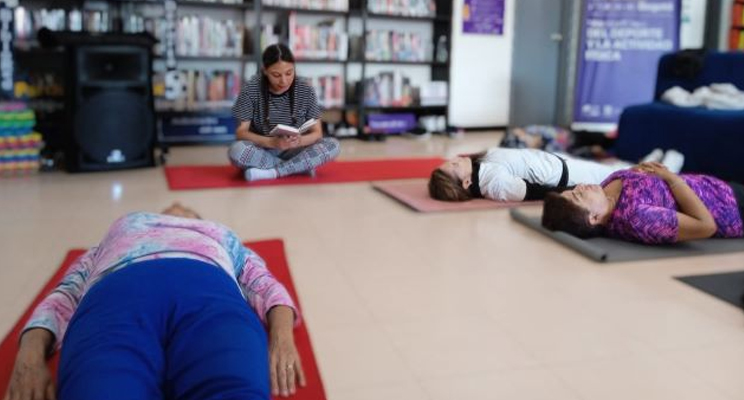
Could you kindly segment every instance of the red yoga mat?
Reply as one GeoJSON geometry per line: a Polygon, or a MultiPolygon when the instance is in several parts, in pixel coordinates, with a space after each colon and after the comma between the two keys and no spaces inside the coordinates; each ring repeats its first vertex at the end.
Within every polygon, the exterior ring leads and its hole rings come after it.
{"type": "MultiPolygon", "coordinates": [[[[64,261],[54,276],[50,279],[0,345],[0,399],[4,396],[8,385],[18,347],[19,334],[34,309],[62,278],[69,265],[82,255],[84,250],[76,249],[68,252],[64,261]]],[[[297,394],[289,399],[302,400],[326,400],[325,394],[305,323],[295,329],[295,338],[305,374],[307,379],[307,386],[298,390],[297,394]]],[[[299,301],[293,284],[285,254],[283,241],[279,239],[273,239],[254,242],[248,242],[244,244],[258,253],[266,262],[271,272],[287,289],[301,311],[299,301]]],[[[50,361],[50,365],[56,376],[58,352],[50,361]]]]}
{"type": "Polygon", "coordinates": [[[231,166],[165,166],[165,172],[170,190],[186,190],[235,187],[256,187],[286,185],[307,184],[341,183],[399,179],[428,178],[433,170],[445,160],[438,158],[417,158],[415,159],[397,159],[354,161],[336,161],[328,163],[318,168],[314,177],[303,175],[290,176],[277,179],[252,182],[245,181],[240,170],[231,166]]]}

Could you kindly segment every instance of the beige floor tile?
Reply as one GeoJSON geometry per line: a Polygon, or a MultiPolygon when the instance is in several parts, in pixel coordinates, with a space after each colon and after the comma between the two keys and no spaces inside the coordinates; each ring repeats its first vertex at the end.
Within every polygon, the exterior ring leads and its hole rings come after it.
{"type": "Polygon", "coordinates": [[[465,399],[498,400],[506,399],[513,400],[577,400],[582,399],[549,371],[541,369],[533,369],[529,370],[496,372],[482,374],[470,374],[458,377],[423,381],[433,400],[456,400],[465,399]]]}
{"type": "Polygon", "coordinates": [[[692,374],[677,363],[662,359],[655,355],[647,355],[624,358],[606,359],[574,366],[553,369],[556,375],[584,399],[623,400],[631,399],[676,400],[734,400],[692,374]]]}
{"type": "Polygon", "coordinates": [[[382,399],[419,400],[430,400],[433,398],[429,397],[419,384],[415,383],[409,384],[389,384],[377,386],[365,387],[344,390],[340,390],[333,393],[328,393],[328,400],[378,400],[382,399]]]}
{"type": "Polygon", "coordinates": [[[419,379],[436,378],[500,370],[518,370],[537,366],[538,362],[498,325],[486,317],[479,318],[464,316],[462,317],[439,318],[428,322],[416,322],[392,324],[385,324],[385,329],[396,347],[406,361],[409,367],[419,379]]]}
{"type": "Polygon", "coordinates": [[[733,399],[739,399],[744,397],[744,381],[741,377],[744,370],[744,343],[725,345],[690,350],[670,352],[662,355],[665,360],[669,360],[687,369],[691,374],[724,393],[733,399]]]}
{"type": "Polygon", "coordinates": [[[365,327],[350,327],[339,329],[314,329],[313,341],[316,355],[325,384],[330,393],[346,390],[355,390],[360,387],[382,387],[390,385],[411,385],[416,382],[414,377],[404,360],[388,339],[384,331],[379,324],[371,324],[365,327]]]}

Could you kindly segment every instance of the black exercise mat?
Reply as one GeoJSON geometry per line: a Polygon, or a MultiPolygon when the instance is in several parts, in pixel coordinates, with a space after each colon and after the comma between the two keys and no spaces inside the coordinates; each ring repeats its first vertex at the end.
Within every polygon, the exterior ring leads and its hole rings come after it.
{"type": "Polygon", "coordinates": [[[510,214],[512,218],[528,227],[540,232],[566,246],[598,262],[611,262],[634,261],[675,257],[681,257],[738,252],[744,252],[744,238],[732,239],[708,239],[684,242],[670,245],[646,245],[601,237],[588,239],[582,239],[561,231],[551,231],[541,226],[541,216],[533,216],[525,214],[518,209],[511,209],[510,214]]]}
{"type": "Polygon", "coordinates": [[[727,302],[738,307],[744,307],[744,302],[742,302],[742,296],[744,293],[744,271],[729,272],[712,274],[675,277],[676,279],[719,299],[727,302]]]}

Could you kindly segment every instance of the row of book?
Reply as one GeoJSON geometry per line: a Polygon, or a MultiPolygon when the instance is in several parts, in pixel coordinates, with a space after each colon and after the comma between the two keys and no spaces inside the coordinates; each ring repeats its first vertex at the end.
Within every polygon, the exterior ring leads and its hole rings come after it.
{"type": "Polygon", "coordinates": [[[397,70],[392,72],[383,72],[375,76],[364,79],[364,103],[368,106],[395,107],[404,107],[414,104],[414,89],[409,78],[397,70]]]}
{"type": "Polygon", "coordinates": [[[734,50],[744,50],[744,3],[735,2],[732,7],[731,22],[731,27],[729,37],[729,49],[734,50]]]}
{"type": "Polygon", "coordinates": [[[319,105],[323,108],[327,108],[342,107],[345,103],[345,85],[343,77],[340,75],[325,75],[323,76],[313,77],[309,79],[309,83],[315,90],[318,100],[319,105]]]}
{"type": "Polygon", "coordinates": [[[297,15],[295,11],[289,14],[289,46],[292,50],[296,58],[313,60],[317,59],[346,60],[348,55],[348,35],[344,28],[342,19],[332,19],[324,20],[314,25],[302,24],[297,21],[297,15]]]}
{"type": "MultiPolygon", "coordinates": [[[[207,16],[192,15],[179,18],[176,27],[176,54],[182,56],[241,56],[243,52],[243,45],[244,29],[243,25],[232,20],[216,20],[207,16]]],[[[163,37],[158,37],[162,41],[163,37]]]]}
{"type": "Polygon", "coordinates": [[[389,71],[380,73],[364,80],[364,103],[366,106],[379,107],[404,107],[416,105],[429,106],[441,106],[447,104],[448,94],[448,83],[445,81],[435,81],[427,82],[419,86],[412,85],[410,78],[399,71],[389,71]]]}
{"type": "Polygon", "coordinates": [[[731,22],[732,26],[744,26],[744,3],[736,2],[733,5],[731,17],[731,22]]]}
{"type": "Polygon", "coordinates": [[[409,61],[413,62],[424,61],[430,61],[432,58],[432,46],[420,33],[378,30],[369,30],[366,35],[366,47],[365,54],[367,60],[382,61],[409,61]]]}
{"type": "Polygon", "coordinates": [[[156,98],[156,103],[160,105],[159,110],[168,108],[193,110],[214,107],[223,107],[232,105],[240,90],[241,80],[239,72],[228,70],[180,70],[175,73],[174,81],[178,82],[178,88],[176,98],[165,100],[165,72],[157,72],[153,78],[153,92],[156,98]]]}
{"type": "Polygon", "coordinates": [[[38,171],[40,163],[40,151],[43,145],[41,135],[33,130],[36,121],[34,112],[28,108],[24,102],[5,102],[0,104],[0,175],[5,175],[32,172],[38,171]]]}
{"type": "Polygon", "coordinates": [[[304,9],[323,10],[347,12],[349,9],[349,4],[348,0],[263,0],[262,4],[269,6],[288,8],[304,9]]]}
{"type": "Polygon", "coordinates": [[[744,50],[744,29],[734,29],[732,28],[730,32],[729,39],[729,50],[744,50]]]}
{"type": "Polygon", "coordinates": [[[432,17],[436,15],[436,5],[434,0],[368,0],[367,4],[369,11],[377,14],[398,15],[416,17],[432,17]]]}

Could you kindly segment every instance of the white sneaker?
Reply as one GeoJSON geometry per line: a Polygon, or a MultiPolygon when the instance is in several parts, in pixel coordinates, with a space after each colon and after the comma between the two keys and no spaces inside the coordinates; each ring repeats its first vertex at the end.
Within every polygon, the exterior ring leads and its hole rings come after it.
{"type": "Polygon", "coordinates": [[[664,152],[661,148],[657,148],[647,155],[640,161],[641,163],[646,162],[661,162],[661,161],[664,156],[664,152]]]}
{"type": "Polygon", "coordinates": [[[684,164],[684,155],[676,150],[671,149],[666,151],[662,160],[661,159],[661,163],[667,167],[670,171],[676,174],[680,172],[684,164]]]}

